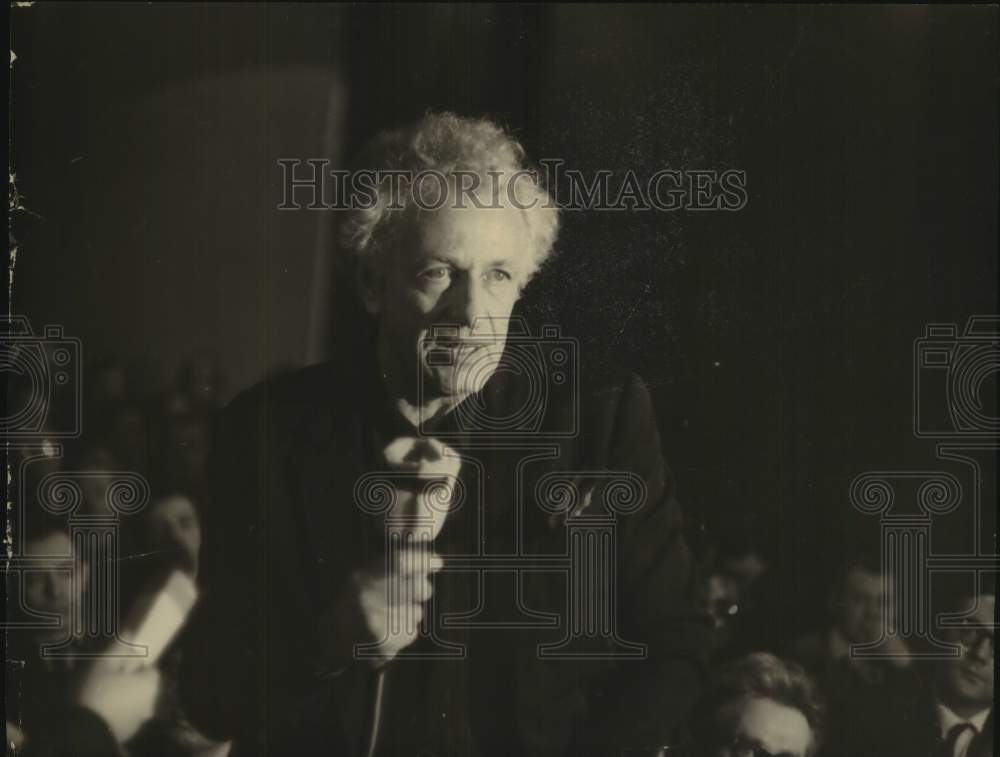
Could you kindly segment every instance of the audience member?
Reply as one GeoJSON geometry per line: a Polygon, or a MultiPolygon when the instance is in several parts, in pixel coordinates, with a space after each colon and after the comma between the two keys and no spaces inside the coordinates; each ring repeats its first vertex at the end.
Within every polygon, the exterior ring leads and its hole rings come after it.
{"type": "Polygon", "coordinates": [[[907,645],[898,635],[886,632],[893,627],[894,605],[889,589],[893,584],[893,577],[883,575],[881,566],[875,557],[860,554],[849,559],[842,570],[829,600],[831,621],[827,627],[796,640],[789,648],[789,655],[822,681],[849,672],[862,682],[882,684],[891,673],[891,668],[906,668],[910,661],[907,645]],[[851,645],[872,644],[881,641],[879,652],[885,656],[881,659],[851,655],[851,645]]]}
{"type": "Polygon", "coordinates": [[[905,687],[911,679],[909,649],[898,635],[888,632],[894,627],[893,576],[884,576],[876,557],[866,553],[858,553],[848,558],[841,569],[829,599],[830,621],[827,627],[802,637],[791,644],[787,655],[801,664],[815,677],[827,703],[829,734],[826,750],[828,754],[842,754],[857,734],[852,725],[883,706],[886,697],[899,687],[905,687]]]}
{"type": "Polygon", "coordinates": [[[202,356],[181,367],[173,390],[136,373],[122,360],[112,357],[95,361],[85,372],[86,391],[82,409],[83,437],[66,442],[61,436],[45,437],[47,428],[63,433],[74,418],[72,401],[81,401],[78,391],[35,397],[28,382],[11,380],[4,416],[10,424],[34,423],[40,439],[30,447],[18,447],[12,460],[10,485],[20,514],[27,511],[25,544],[15,544],[15,554],[41,559],[39,568],[23,571],[23,584],[9,583],[21,573],[8,573],[7,687],[7,726],[8,739],[25,755],[112,755],[126,748],[134,755],[194,755],[218,753],[225,746],[208,741],[188,725],[177,704],[174,679],[180,651],[169,645],[156,666],[88,662],[79,655],[100,654],[81,638],[69,638],[73,609],[90,600],[90,579],[103,569],[77,559],[75,575],[69,568],[73,547],[67,522],[48,515],[37,506],[38,486],[45,476],[62,470],[79,485],[83,504],[73,515],[108,514],[107,495],[118,471],[145,474],[154,492],[150,503],[136,516],[120,517],[117,565],[122,618],[149,602],[178,569],[194,580],[201,546],[200,497],[192,498],[207,461],[209,416],[217,407],[224,383],[218,369],[202,356]],[[64,656],[42,656],[42,645],[59,644],[64,656]]]}
{"type": "Polygon", "coordinates": [[[202,533],[199,515],[192,499],[180,491],[170,491],[153,498],[140,518],[140,553],[157,553],[173,566],[184,571],[193,578],[197,577],[198,562],[202,541],[202,533]]]}
{"type": "MultiPolygon", "coordinates": [[[[74,551],[65,523],[37,511],[26,521],[22,556],[38,560],[37,568],[25,572],[20,603],[7,605],[14,618],[14,627],[7,633],[6,714],[9,736],[18,740],[17,746],[25,757],[74,755],[100,757],[118,754],[154,714],[161,687],[161,674],[154,668],[123,672],[89,661],[82,655],[93,652],[78,635],[71,614],[84,600],[85,577],[89,567],[74,551]],[[75,571],[69,568],[76,561],[75,571]]],[[[20,595],[12,585],[7,597],[20,595]]],[[[9,580],[22,574],[8,573],[9,580]]]]}
{"type": "Polygon", "coordinates": [[[738,526],[729,528],[717,533],[702,559],[704,580],[702,600],[706,611],[713,618],[713,658],[718,661],[736,658],[764,644],[766,618],[761,617],[762,597],[762,583],[769,569],[769,565],[752,534],[745,528],[738,526]]]}
{"type": "Polygon", "coordinates": [[[802,668],[768,653],[754,653],[733,662],[719,672],[694,709],[690,729],[693,740],[692,757],[812,757],[819,749],[823,719],[823,709],[816,687],[802,668]]]}
{"type": "Polygon", "coordinates": [[[852,723],[843,726],[847,743],[836,753],[830,752],[836,757],[989,757],[995,754],[994,706],[996,604],[995,582],[985,580],[979,587],[964,587],[940,604],[947,614],[938,615],[937,636],[940,640],[957,646],[956,657],[930,660],[914,666],[915,674],[912,680],[891,690],[878,705],[865,712],[859,712],[852,723]]]}

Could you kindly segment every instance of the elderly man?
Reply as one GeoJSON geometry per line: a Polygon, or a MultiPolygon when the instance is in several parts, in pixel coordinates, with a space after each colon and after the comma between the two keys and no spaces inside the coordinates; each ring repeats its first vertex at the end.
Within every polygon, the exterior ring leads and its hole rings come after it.
{"type": "Polygon", "coordinates": [[[585,381],[574,372],[573,345],[552,332],[532,337],[511,317],[523,289],[551,253],[558,228],[557,209],[535,177],[525,171],[523,149],[489,121],[435,114],[376,140],[362,163],[377,180],[343,220],[345,260],[369,317],[336,345],[337,360],[258,386],[236,399],[223,415],[215,444],[213,501],[208,509],[202,564],[206,591],[187,640],[186,699],[191,718],[211,735],[235,738],[235,754],[440,755],[617,754],[620,747],[661,745],[671,739],[701,678],[705,623],[691,608],[694,578],[646,390],[637,377],[626,375],[585,381]],[[582,578],[567,534],[573,524],[602,523],[604,563],[582,578]],[[422,485],[443,482],[443,505],[433,510],[422,485]],[[623,484],[635,495],[627,505],[610,494],[623,484]]]}
{"type": "Polygon", "coordinates": [[[788,656],[801,664],[816,678],[827,703],[829,727],[826,751],[831,754],[851,754],[849,746],[854,744],[859,732],[857,723],[865,719],[868,713],[880,710],[898,688],[907,686],[912,680],[912,667],[907,644],[899,635],[884,632],[893,626],[894,606],[890,589],[894,576],[883,574],[878,556],[870,552],[858,552],[845,561],[830,598],[832,623],[821,631],[804,636],[790,646],[788,656]],[[852,654],[852,645],[870,645],[880,640],[879,657],[852,654]]]}
{"type": "Polygon", "coordinates": [[[904,640],[898,636],[885,634],[883,629],[893,626],[894,605],[887,594],[887,587],[892,585],[893,575],[884,576],[877,555],[859,553],[846,561],[830,599],[832,623],[826,630],[804,636],[791,645],[789,655],[826,684],[845,689],[842,693],[853,699],[856,694],[852,688],[883,683],[897,671],[910,665],[909,650],[904,640]],[[851,655],[851,645],[871,644],[884,637],[881,651],[885,659],[876,660],[851,655]]]}

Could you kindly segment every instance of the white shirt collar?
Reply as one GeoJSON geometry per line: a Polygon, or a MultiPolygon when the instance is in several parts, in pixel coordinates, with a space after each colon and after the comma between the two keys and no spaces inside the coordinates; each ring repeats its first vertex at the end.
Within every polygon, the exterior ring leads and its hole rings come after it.
{"type": "Polygon", "coordinates": [[[936,705],[942,737],[946,738],[950,729],[956,725],[963,723],[969,723],[973,725],[978,733],[982,732],[989,717],[991,709],[988,707],[970,718],[962,718],[944,704],[937,702],[936,705]]]}

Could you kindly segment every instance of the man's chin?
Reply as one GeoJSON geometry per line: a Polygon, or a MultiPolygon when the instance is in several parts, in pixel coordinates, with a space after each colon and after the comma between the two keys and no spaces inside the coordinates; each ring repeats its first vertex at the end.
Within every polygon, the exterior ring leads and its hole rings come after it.
{"type": "Polygon", "coordinates": [[[992,672],[988,670],[982,671],[960,668],[955,671],[955,687],[963,694],[970,698],[978,698],[982,696],[982,692],[988,687],[990,676],[992,676],[992,672]]]}
{"type": "Polygon", "coordinates": [[[967,708],[974,709],[987,706],[981,704],[984,700],[988,702],[992,700],[992,693],[991,688],[986,682],[979,680],[973,680],[973,677],[958,670],[950,670],[942,682],[946,700],[950,700],[967,708]]]}

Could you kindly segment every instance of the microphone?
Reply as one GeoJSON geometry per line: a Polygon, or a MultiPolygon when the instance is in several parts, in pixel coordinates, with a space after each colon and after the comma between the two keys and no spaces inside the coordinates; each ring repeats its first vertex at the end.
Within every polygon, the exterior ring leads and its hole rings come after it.
{"type": "Polygon", "coordinates": [[[436,539],[443,527],[451,507],[461,466],[459,455],[445,444],[432,438],[399,437],[391,442],[384,450],[385,459],[390,469],[399,475],[393,477],[396,485],[394,500],[386,515],[387,528],[398,527],[400,536],[415,546],[428,546],[436,539]]]}
{"type": "Polygon", "coordinates": [[[440,533],[452,507],[461,466],[459,455],[446,445],[432,438],[401,437],[392,441],[384,450],[385,460],[392,473],[394,496],[385,516],[386,542],[386,564],[390,613],[389,632],[411,636],[422,629],[422,634],[434,641],[436,636],[433,612],[419,613],[415,609],[429,600],[423,588],[429,586],[431,574],[442,566],[441,560],[433,551],[432,544],[440,533]]]}

